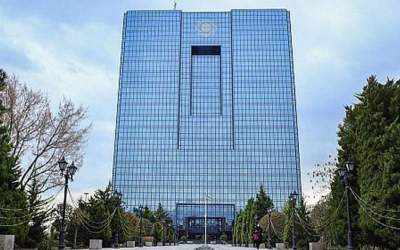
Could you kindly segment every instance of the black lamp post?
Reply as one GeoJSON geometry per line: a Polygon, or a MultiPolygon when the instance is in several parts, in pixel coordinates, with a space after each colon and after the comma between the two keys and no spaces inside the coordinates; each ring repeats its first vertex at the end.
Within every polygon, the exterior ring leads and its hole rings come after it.
{"type": "Polygon", "coordinates": [[[268,215],[268,248],[271,248],[271,217],[272,209],[270,208],[269,207],[267,211],[268,215]]]}
{"type": "Polygon", "coordinates": [[[294,191],[290,194],[289,199],[291,200],[292,208],[292,219],[293,223],[292,238],[292,249],[294,250],[298,249],[297,248],[295,229],[295,215],[296,203],[297,197],[298,195],[296,191],[294,191]]]}
{"type": "MultiPolygon", "coordinates": [[[[115,229],[113,241],[113,246],[114,248],[118,248],[119,246],[119,237],[120,221],[118,221],[117,229],[116,227],[115,229]]],[[[118,209],[122,202],[122,194],[119,192],[115,191],[114,193],[118,200],[116,204],[116,209],[118,209]]]]}
{"type": "Polygon", "coordinates": [[[139,246],[141,247],[143,246],[142,241],[142,221],[143,211],[143,207],[141,206],[139,206],[139,246]]]}
{"type": "Polygon", "coordinates": [[[61,172],[61,174],[64,178],[64,197],[62,209],[61,214],[62,212],[62,218],[60,227],[59,240],[59,249],[63,250],[65,247],[64,241],[65,237],[65,220],[66,202],[67,196],[68,184],[69,178],[72,182],[73,180],[73,176],[76,172],[77,168],[74,164],[74,162],[72,162],[69,166],[65,159],[65,157],[62,157],[62,159],[58,161],[59,168],[61,172]]]}
{"type": "Polygon", "coordinates": [[[354,249],[352,239],[352,227],[351,220],[350,205],[350,201],[349,192],[350,186],[349,179],[352,177],[354,168],[354,164],[352,160],[348,160],[345,164],[345,166],[338,169],[339,176],[340,176],[345,186],[346,191],[346,195],[347,215],[347,224],[348,228],[347,237],[347,248],[348,250],[352,250],[354,249]]]}
{"type": "MultiPolygon", "coordinates": [[[[254,215],[254,221],[256,224],[255,228],[258,229],[258,216],[256,215],[254,215]]],[[[253,246],[256,247],[256,245],[254,244],[256,244],[254,240],[253,241],[253,246]]]]}
{"type": "Polygon", "coordinates": [[[166,233],[167,233],[166,239],[167,237],[167,242],[168,244],[172,243],[170,241],[170,231],[172,227],[172,225],[171,221],[168,221],[166,233]]]}

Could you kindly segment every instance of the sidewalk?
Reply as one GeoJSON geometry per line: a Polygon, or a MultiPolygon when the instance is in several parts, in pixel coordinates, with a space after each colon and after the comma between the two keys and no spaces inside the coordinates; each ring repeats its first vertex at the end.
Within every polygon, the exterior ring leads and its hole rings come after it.
{"type": "MultiPolygon", "coordinates": [[[[125,248],[118,248],[121,250],[134,250],[138,249],[153,250],[192,250],[196,248],[197,247],[201,246],[201,244],[182,244],[184,245],[172,246],[161,246],[145,247],[125,248]]],[[[250,250],[250,249],[254,250],[255,248],[240,247],[236,247],[229,245],[219,245],[209,244],[207,245],[217,250],[229,250],[233,249],[242,250],[250,250]]],[[[116,250],[113,248],[104,248],[102,249],[112,250],[116,250]]]]}

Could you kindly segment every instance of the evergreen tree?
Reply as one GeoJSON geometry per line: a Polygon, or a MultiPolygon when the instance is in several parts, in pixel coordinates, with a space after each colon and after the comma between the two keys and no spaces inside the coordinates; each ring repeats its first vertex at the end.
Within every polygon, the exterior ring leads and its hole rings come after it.
{"type": "MultiPolygon", "coordinates": [[[[400,232],[392,228],[400,227],[399,215],[400,209],[400,88],[400,82],[388,79],[385,84],[380,84],[374,76],[370,76],[361,94],[356,95],[359,102],[346,108],[346,116],[339,128],[339,166],[343,165],[350,157],[354,160],[355,166],[354,175],[350,183],[353,190],[359,195],[363,203],[351,196],[351,207],[355,240],[358,245],[364,244],[394,249],[400,245],[400,232]],[[390,228],[377,223],[376,220],[392,227],[390,228]]],[[[337,176],[331,187],[332,190],[330,204],[332,211],[340,201],[343,191],[343,185],[337,176]]],[[[344,208],[339,211],[339,219],[335,220],[333,231],[341,232],[341,242],[344,243],[346,219],[344,208]]]]}
{"type": "Polygon", "coordinates": [[[286,204],[284,209],[285,219],[283,237],[285,244],[289,247],[293,247],[292,244],[293,220],[295,224],[295,235],[298,249],[308,249],[308,242],[316,241],[320,238],[316,236],[316,232],[312,225],[309,211],[307,210],[303,197],[298,202],[293,214],[293,209],[290,199],[286,204]],[[292,219],[294,215],[294,220],[292,219]]]}
{"type": "Polygon", "coordinates": [[[169,218],[168,213],[162,206],[160,202],[157,209],[154,213],[155,220],[163,223],[167,223],[170,219],[169,218]]]}
{"type": "Polygon", "coordinates": [[[283,235],[283,240],[287,247],[292,247],[292,231],[293,225],[292,208],[291,201],[287,201],[283,210],[283,211],[285,215],[285,219],[283,235]]]}
{"type": "Polygon", "coordinates": [[[156,221],[155,217],[153,212],[149,207],[145,206],[143,212],[143,216],[142,214],[143,218],[144,218],[148,220],[153,223],[156,221]]]}
{"type": "MultiPolygon", "coordinates": [[[[26,194],[22,191],[17,183],[20,177],[20,170],[16,163],[16,159],[11,156],[12,146],[10,142],[9,132],[7,127],[5,124],[3,119],[6,108],[2,102],[0,102],[0,195],[0,234],[11,234],[16,235],[16,243],[22,243],[26,236],[28,227],[29,215],[27,208],[27,201],[26,194]]],[[[6,86],[8,79],[7,74],[0,68],[0,94],[6,86]]]]}
{"type": "MultiPolygon", "coordinates": [[[[96,190],[93,195],[89,197],[88,201],[83,201],[81,198],[78,202],[78,207],[73,208],[67,205],[66,222],[67,227],[66,234],[67,245],[73,245],[76,236],[77,245],[87,245],[90,239],[103,239],[103,246],[111,246],[117,233],[118,235],[118,241],[121,243],[125,236],[122,219],[124,218],[122,205],[120,197],[118,196],[112,191],[111,184],[110,184],[103,190],[96,190]]],[[[59,218],[52,224],[58,231],[59,227],[59,218]]]]}
{"type": "Polygon", "coordinates": [[[28,195],[28,200],[29,212],[31,215],[31,221],[26,241],[25,246],[33,248],[37,248],[46,238],[46,232],[45,234],[46,227],[46,223],[49,222],[52,216],[53,210],[48,208],[50,201],[52,201],[51,197],[46,199],[42,199],[39,193],[39,189],[40,181],[39,183],[35,177],[29,185],[27,193],[28,195]]]}
{"type": "MultiPolygon", "coordinates": [[[[346,206],[344,194],[344,188],[343,184],[338,175],[336,175],[331,185],[331,193],[328,198],[327,203],[327,208],[328,212],[324,214],[323,220],[327,226],[324,235],[327,242],[333,245],[338,246],[346,246],[347,242],[347,221],[346,206]]],[[[357,221],[358,213],[357,209],[351,209],[352,218],[353,232],[353,236],[356,236],[358,239],[358,235],[359,230],[353,230],[357,228],[357,221]]],[[[352,205],[355,207],[355,204],[352,205]]]]}
{"type": "Polygon", "coordinates": [[[318,241],[320,237],[318,236],[316,231],[312,223],[310,212],[307,208],[305,203],[304,198],[301,198],[298,203],[298,206],[296,207],[297,221],[300,226],[300,230],[298,232],[298,245],[307,249],[308,243],[310,242],[314,242],[318,241]]]}
{"type": "Polygon", "coordinates": [[[248,244],[253,242],[253,233],[257,224],[259,224],[262,218],[268,213],[268,209],[274,208],[272,200],[266,193],[263,186],[259,186],[261,187],[256,195],[256,199],[252,198],[248,200],[244,209],[238,214],[234,223],[234,228],[233,235],[235,243],[240,244],[248,244]]]}
{"type": "Polygon", "coordinates": [[[257,217],[261,219],[263,216],[267,214],[269,209],[273,209],[274,206],[273,203],[272,199],[267,195],[265,190],[263,186],[260,186],[260,188],[256,196],[256,198],[254,202],[255,209],[255,213],[257,217]]]}
{"type": "Polygon", "coordinates": [[[252,198],[250,198],[247,203],[246,208],[246,219],[247,223],[246,234],[247,242],[248,244],[253,242],[253,233],[257,224],[259,219],[262,219],[258,217],[257,217],[256,213],[255,200],[252,198]]]}
{"type": "Polygon", "coordinates": [[[155,222],[154,224],[155,230],[154,230],[156,235],[152,235],[156,238],[157,241],[161,241],[163,242],[167,241],[168,232],[172,227],[172,220],[169,216],[167,211],[162,207],[161,203],[160,202],[157,209],[154,213],[155,222]]]}

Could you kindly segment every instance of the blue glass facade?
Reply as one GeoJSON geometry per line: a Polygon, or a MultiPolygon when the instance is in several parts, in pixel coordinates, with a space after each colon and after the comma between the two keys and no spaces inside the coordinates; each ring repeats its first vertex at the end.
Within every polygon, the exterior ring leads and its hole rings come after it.
{"type": "Polygon", "coordinates": [[[242,208],[250,197],[254,196],[260,185],[264,186],[278,208],[282,208],[290,192],[294,191],[301,192],[293,65],[289,12],[285,10],[233,10],[229,12],[185,12],[169,10],[165,11],[128,11],[124,18],[113,173],[113,189],[122,193],[124,202],[131,208],[141,205],[155,209],[159,202],[172,213],[177,203],[186,204],[201,203],[206,193],[212,197],[211,203],[234,204],[237,210],[242,208]]]}

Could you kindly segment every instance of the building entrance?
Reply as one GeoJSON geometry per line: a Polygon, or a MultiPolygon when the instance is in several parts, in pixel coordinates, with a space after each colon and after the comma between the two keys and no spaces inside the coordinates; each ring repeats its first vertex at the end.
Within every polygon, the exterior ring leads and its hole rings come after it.
{"type": "MultiPolygon", "coordinates": [[[[205,218],[203,217],[189,217],[185,218],[185,232],[189,239],[194,238],[198,236],[204,235],[205,231],[205,218]]],[[[207,217],[207,233],[208,235],[213,237],[214,238],[219,238],[221,235],[226,233],[226,222],[225,224],[226,219],[223,217],[207,217]]]]}
{"type": "MultiPolygon", "coordinates": [[[[191,240],[201,240],[205,233],[205,204],[185,203],[177,203],[176,208],[175,223],[176,233],[179,240],[185,238],[191,240]]],[[[222,235],[226,235],[227,240],[231,240],[234,220],[235,216],[235,204],[207,204],[207,231],[208,239],[213,240],[219,240],[222,235]]]]}

